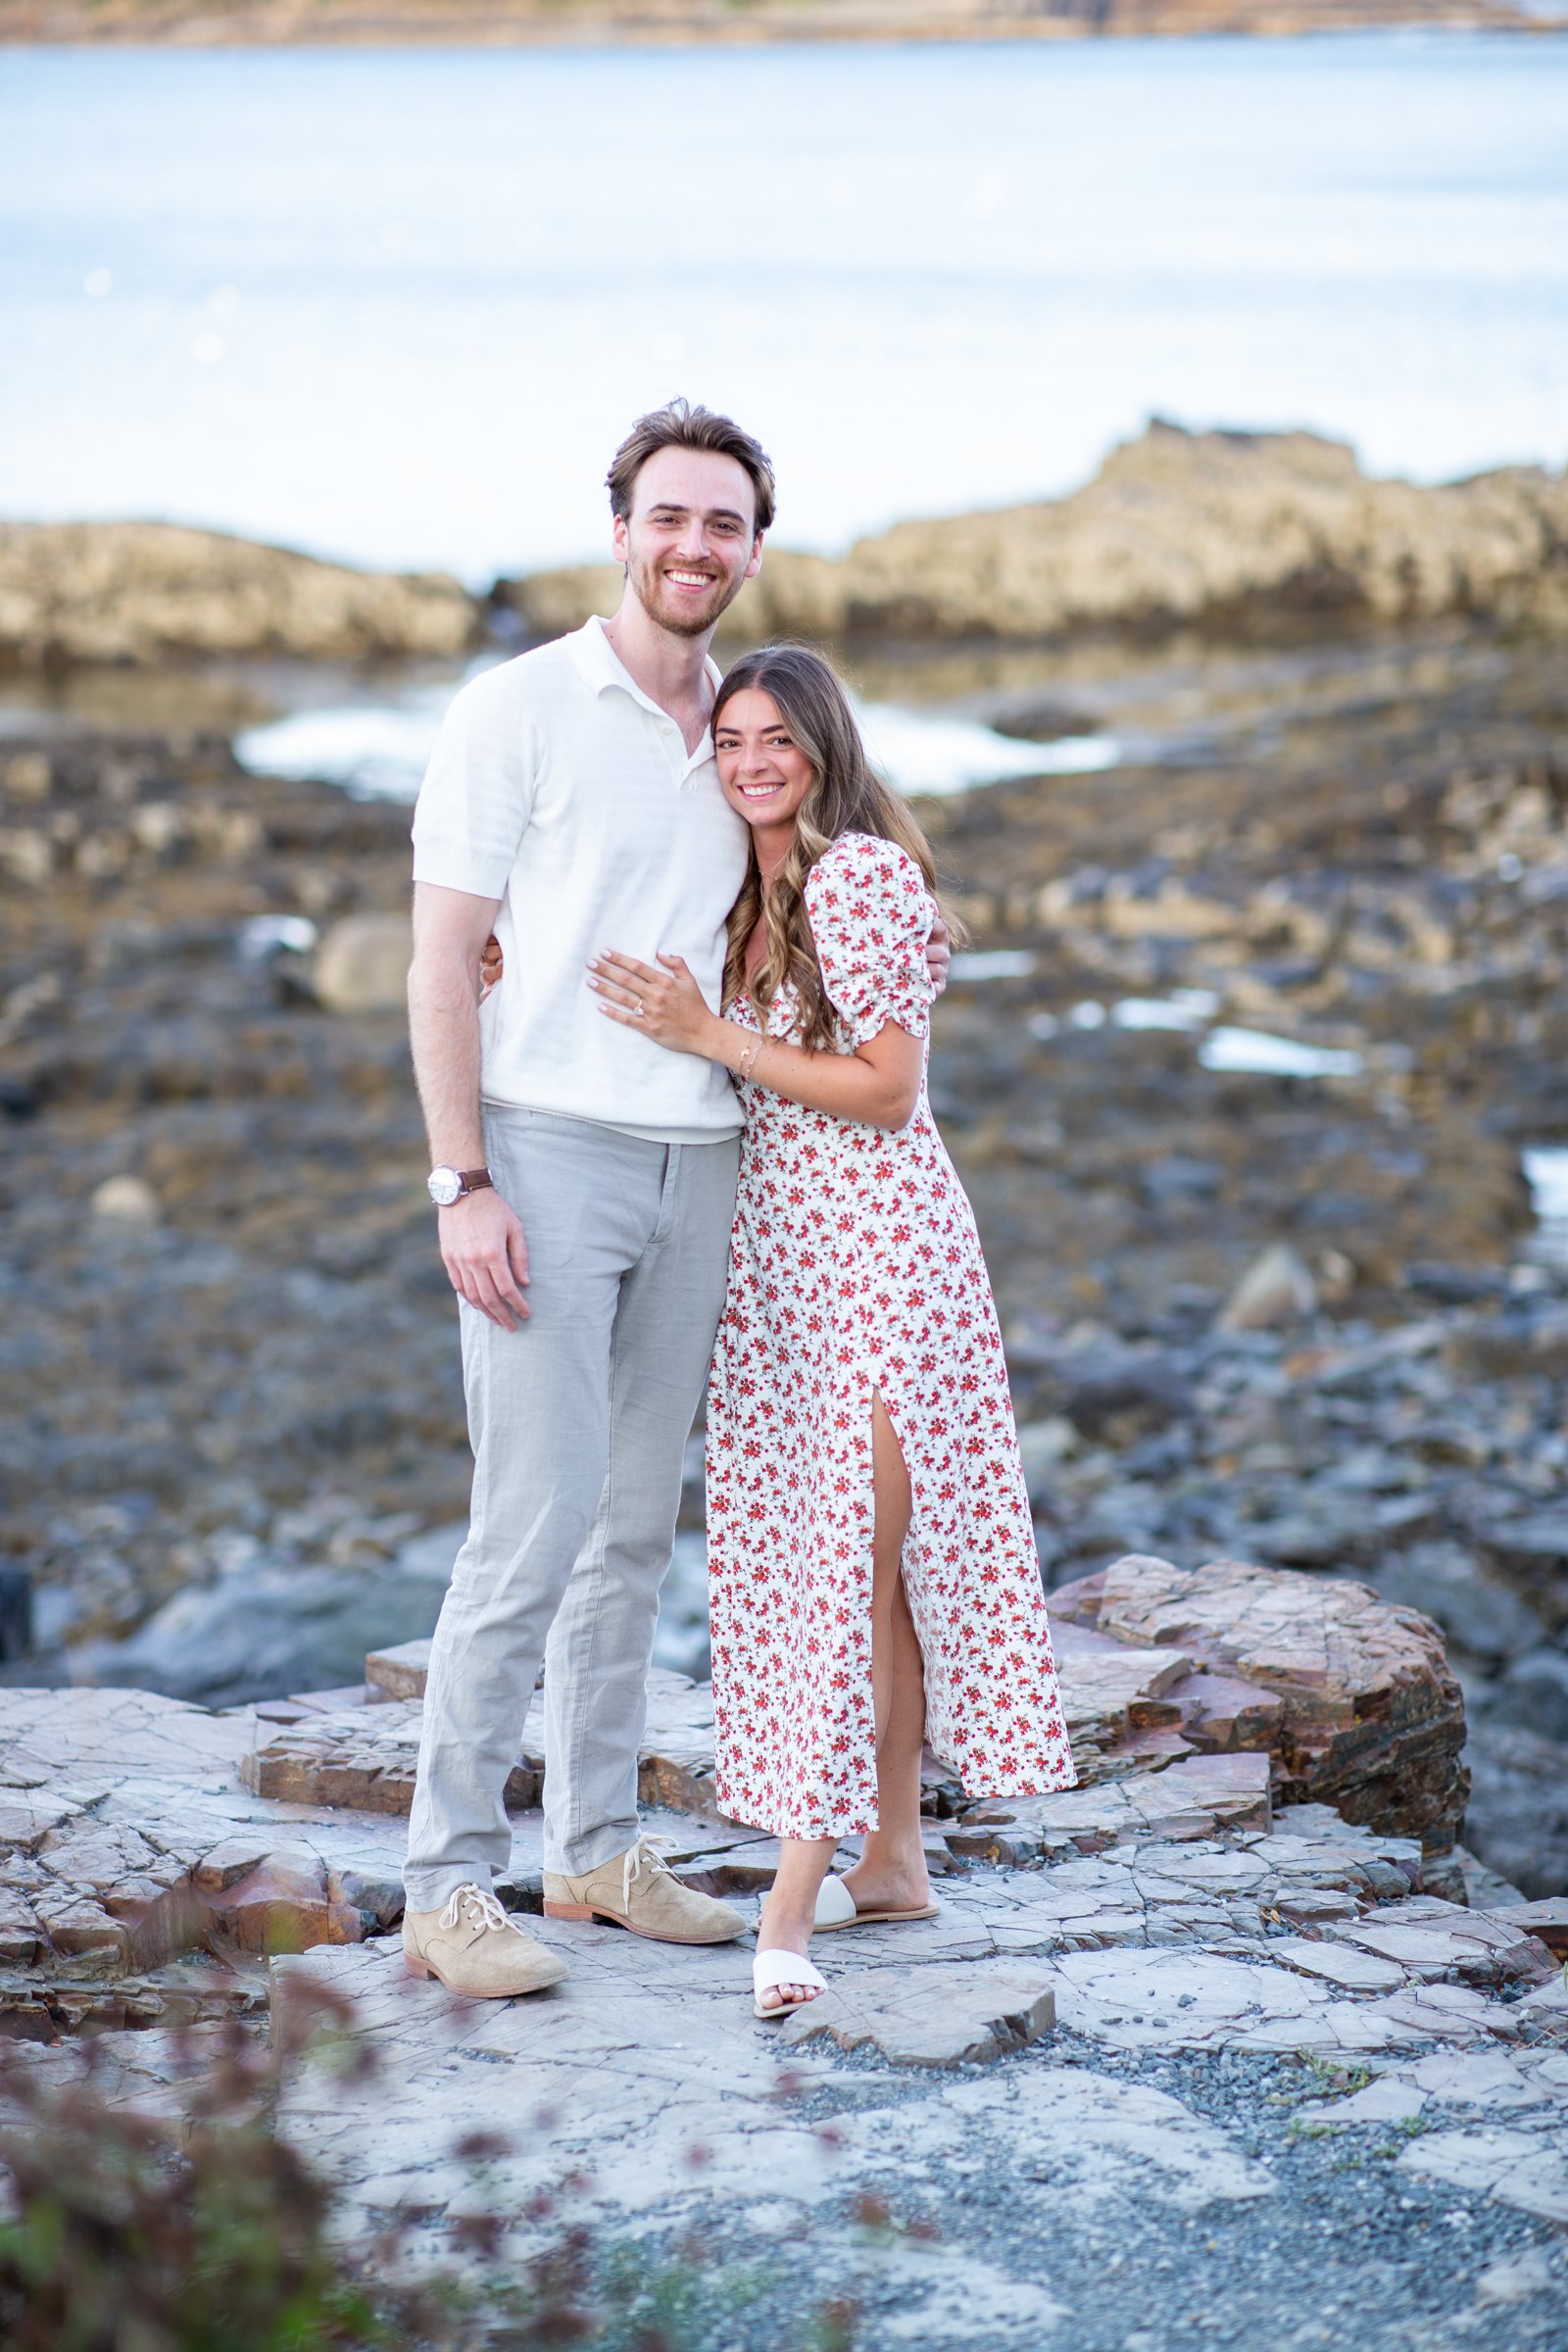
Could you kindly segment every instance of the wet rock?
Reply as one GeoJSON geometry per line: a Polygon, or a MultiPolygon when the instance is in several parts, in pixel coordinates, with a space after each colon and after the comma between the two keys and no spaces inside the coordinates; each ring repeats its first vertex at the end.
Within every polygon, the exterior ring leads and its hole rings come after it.
{"type": "Polygon", "coordinates": [[[34,1618],[32,1579],[26,1570],[15,1561],[0,1560],[0,1663],[9,1663],[23,1658],[32,1646],[34,1618]]]}
{"type": "Polygon", "coordinates": [[[1479,1541],[1492,1555],[1499,1570],[1520,1588],[1553,1633],[1568,1628],[1568,1510],[1550,1509],[1514,1518],[1475,1517],[1470,1522],[1479,1541]]]}
{"type": "Polygon", "coordinates": [[[990,710],[988,721],[997,732],[1013,739],[1048,742],[1098,731],[1101,721],[1082,708],[1064,702],[1025,695],[1008,697],[1003,705],[990,710]]]}
{"type": "Polygon", "coordinates": [[[439,1611],[447,1577],[402,1572],[388,1565],[294,1567],[270,1563],[265,1557],[245,1559],[211,1585],[192,1585],[177,1593],[125,1642],[79,1645],[72,1657],[77,1679],[222,1705],[361,1682],[366,1654],[381,1633],[413,1639],[429,1635],[439,1611]]]}
{"type": "Polygon", "coordinates": [[[1499,1700],[1509,1720],[1546,1740],[1568,1744],[1568,1655],[1559,1650],[1539,1649],[1516,1659],[1503,1680],[1499,1700]]]}
{"type": "MultiPolygon", "coordinates": [[[[1095,1332],[1073,1338],[1066,1344],[1031,1344],[1024,1333],[1012,1334],[1013,1354],[1034,1372],[1045,1395],[1061,1408],[1054,1420],[1065,1419],[1073,1430],[1093,1435],[1111,1434],[1124,1441],[1134,1433],[1166,1425],[1187,1400],[1187,1385],[1171,1354],[1157,1347],[1128,1344],[1112,1333],[1095,1332]]],[[[1042,1441],[1031,1441],[1038,1454],[1042,1441]]]]}
{"type": "Polygon", "coordinates": [[[1544,1630],[1540,1618],[1511,1588],[1480,1572],[1470,1551],[1453,1545],[1416,1545],[1407,1555],[1390,1560],[1376,1571],[1376,1588],[1386,1600],[1429,1616],[1442,1628],[1449,1642],[1475,1658],[1497,1666],[1540,1643],[1544,1630]]]}
{"type": "Polygon", "coordinates": [[[1311,1272],[1296,1252],[1283,1244],[1272,1245],[1255,1259],[1228,1300],[1220,1318],[1222,1328],[1235,1331],[1266,1330],[1310,1315],[1317,1305],[1317,1290],[1311,1272]]]}
{"type": "Polygon", "coordinates": [[[1031,1499],[1037,1501],[1050,1492],[1054,1471],[1080,1446],[1077,1429],[1065,1416],[1055,1415],[1047,1420],[1022,1424],[1018,1430],[1020,1453],[1031,1499]]]}
{"type": "Polygon", "coordinates": [[[133,1226],[154,1226],[160,1221],[161,1208],[157,1194],[145,1180],[137,1176],[125,1174],[108,1178],[94,1190],[89,1202],[93,1215],[107,1223],[133,1226]]]}
{"type": "Polygon", "coordinates": [[[1436,1261],[1416,1261],[1404,1268],[1404,1279],[1410,1290],[1446,1305],[1469,1305],[1495,1300],[1506,1287],[1500,1270],[1469,1267],[1436,1261]]]}
{"type": "Polygon", "coordinates": [[[1472,1780],[1464,1832],[1468,1843],[1483,1862],[1533,1899],[1568,1891],[1568,1744],[1549,1740],[1493,1711],[1472,1723],[1464,1756],[1472,1780]]]}
{"type": "Polygon", "coordinates": [[[319,944],[314,967],[314,991],[318,1002],[329,1011],[351,1014],[401,1011],[406,1007],[408,975],[412,953],[412,931],[405,916],[364,914],[345,918],[331,926],[319,944]]]}
{"type": "Polygon", "coordinates": [[[327,659],[460,654],[477,640],[477,609],[457,582],[446,575],[368,573],[224,535],[157,523],[0,523],[0,661],[24,669],[85,662],[145,663],[182,656],[289,655],[327,659]]]}
{"type": "Polygon", "coordinates": [[[1568,1311],[1547,1305],[1535,1311],[1517,1311],[1495,1318],[1467,1322],[1456,1330],[1447,1348],[1448,1360],[1459,1375],[1503,1378],[1538,1375],[1560,1379],[1568,1374],[1568,1311]]]}

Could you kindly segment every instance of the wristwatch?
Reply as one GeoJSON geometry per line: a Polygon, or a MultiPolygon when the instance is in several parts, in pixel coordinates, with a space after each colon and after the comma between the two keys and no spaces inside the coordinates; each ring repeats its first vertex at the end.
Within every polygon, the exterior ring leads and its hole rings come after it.
{"type": "Polygon", "coordinates": [[[493,1177],[487,1167],[464,1171],[443,1165],[433,1169],[427,1179],[427,1189],[432,1202],[439,1207],[450,1205],[473,1193],[493,1186],[493,1177]]]}

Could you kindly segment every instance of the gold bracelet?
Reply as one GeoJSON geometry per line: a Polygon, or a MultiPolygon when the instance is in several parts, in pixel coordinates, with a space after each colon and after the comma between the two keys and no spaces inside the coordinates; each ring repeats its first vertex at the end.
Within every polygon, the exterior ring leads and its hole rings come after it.
{"type": "Polygon", "coordinates": [[[739,1075],[742,1083],[749,1083],[756,1067],[764,1042],[762,1035],[759,1033],[749,1048],[743,1050],[740,1065],[739,1075]]]}

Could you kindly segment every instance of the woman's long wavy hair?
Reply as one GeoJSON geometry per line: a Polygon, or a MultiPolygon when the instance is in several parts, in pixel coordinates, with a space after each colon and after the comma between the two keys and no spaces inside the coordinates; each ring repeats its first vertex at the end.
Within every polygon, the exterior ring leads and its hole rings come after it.
{"type": "MultiPolygon", "coordinates": [[[[767,647],[741,658],[729,670],[718,689],[711,720],[716,737],[727,703],[744,690],[760,690],[774,701],[786,728],[811,764],[814,777],[797,815],[795,838],[771,888],[764,894],[753,841],[747,877],[729,917],[722,1003],[727,1010],[744,988],[747,944],[760,915],[765,927],[766,953],[748,993],[761,1018],[783,984],[793,982],[798,1003],[798,1035],[807,1047],[825,1049],[833,1043],[835,1014],[825,993],[805,905],[805,884],[812,866],[837,838],[853,830],[891,840],[914,858],[933,896],[937,896],[936,868],[928,841],[906,806],[870,765],[845,688],[829,663],[810,648],[789,644],[767,647]]],[[[956,916],[944,906],[943,916],[956,941],[963,936],[956,916]]]]}

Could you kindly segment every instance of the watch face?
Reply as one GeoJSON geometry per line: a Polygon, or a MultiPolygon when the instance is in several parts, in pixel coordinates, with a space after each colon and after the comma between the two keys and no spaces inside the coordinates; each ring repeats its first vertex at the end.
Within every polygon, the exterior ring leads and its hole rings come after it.
{"type": "Polygon", "coordinates": [[[453,1168],[443,1167],[433,1170],[427,1180],[427,1188],[432,1201],[439,1206],[454,1204],[462,1196],[463,1187],[460,1173],[453,1168]]]}

